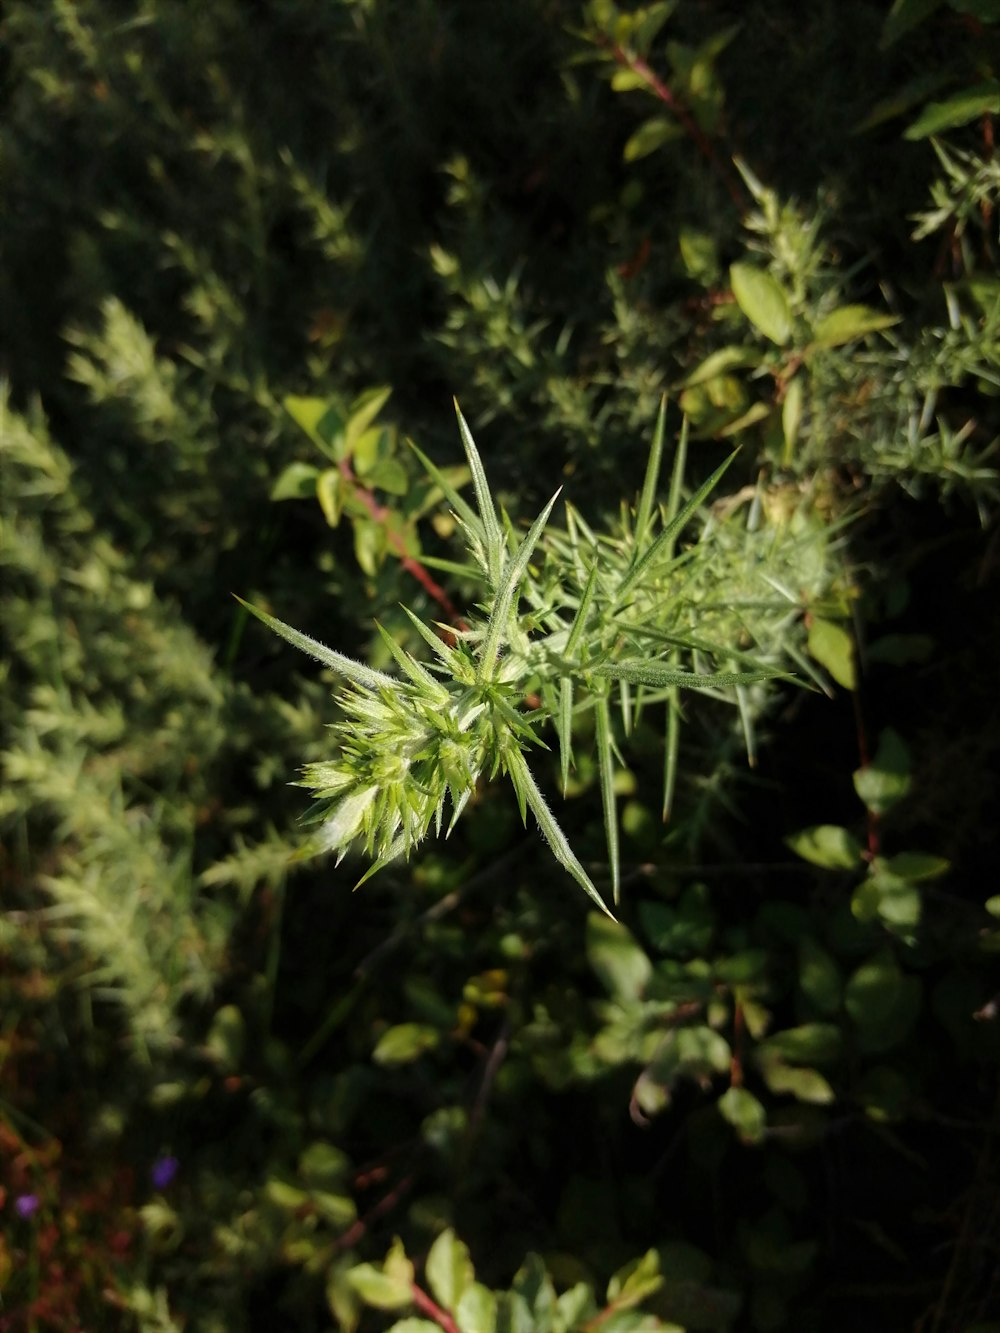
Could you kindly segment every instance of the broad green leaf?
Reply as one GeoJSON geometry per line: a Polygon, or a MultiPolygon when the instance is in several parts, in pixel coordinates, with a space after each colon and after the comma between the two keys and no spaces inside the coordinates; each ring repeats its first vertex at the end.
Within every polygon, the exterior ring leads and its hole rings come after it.
{"type": "Polygon", "coordinates": [[[779,345],[787,343],[792,333],[792,316],[787,296],[780,284],[770,273],[753,265],[740,262],[732,265],[730,269],[730,277],[734,295],[741,310],[754,326],[770,340],[779,345]]]}
{"type": "Polygon", "coordinates": [[[682,958],[702,956],[710,948],[716,922],[716,918],[707,886],[695,882],[684,890],[677,905],[647,900],[640,902],[638,910],[641,924],[655,951],[673,957],[682,958]]]}
{"type": "Polygon", "coordinates": [[[631,34],[632,42],[636,51],[644,57],[648,54],[653,43],[663,27],[677,8],[678,0],[657,0],[657,2],[642,7],[636,15],[636,21],[631,34]]]}
{"type": "Polygon", "coordinates": [[[886,866],[889,872],[895,877],[912,882],[918,882],[941,877],[950,869],[950,863],[947,859],[931,854],[912,852],[901,852],[887,859],[886,866]]]}
{"type": "Polygon", "coordinates": [[[801,941],[799,949],[799,986],[803,994],[822,1014],[833,1014],[839,1009],[842,996],[842,985],[840,973],[835,960],[810,936],[805,936],[801,941]]]}
{"type": "Polygon", "coordinates": [[[437,1029],[424,1024],[412,1023],[405,1023],[391,1027],[383,1033],[376,1045],[372,1057],[375,1063],[383,1065],[397,1065],[411,1062],[440,1044],[441,1034],[437,1029]]]}
{"type": "Polygon", "coordinates": [[[529,1253],[515,1275],[512,1285],[513,1290],[526,1301],[531,1312],[534,1316],[536,1326],[547,1327],[555,1304],[556,1296],[554,1286],[543,1261],[536,1253],[529,1253]]]}
{"type": "Polygon", "coordinates": [[[588,1283],[581,1281],[561,1294],[558,1298],[556,1304],[557,1319],[562,1322],[560,1326],[568,1330],[575,1330],[584,1326],[597,1315],[597,1307],[592,1287],[588,1283]]]}
{"type": "Polygon", "coordinates": [[[693,1077],[726,1073],[729,1069],[732,1057],[730,1045],[722,1035],[704,1023],[693,1026],[678,1028],[674,1043],[674,1053],[678,1065],[693,1077]]]}
{"type": "Polygon", "coordinates": [[[316,489],[316,481],[319,475],[319,469],[315,466],[300,462],[293,462],[284,469],[275,482],[270,493],[270,498],[275,501],[296,498],[304,498],[314,496],[316,489]]]}
{"type": "Polygon", "coordinates": [[[350,405],[346,427],[346,453],[352,452],[361,436],[365,433],[393,392],[390,386],[376,386],[362,392],[350,405]]]}
{"type": "Polygon", "coordinates": [[[536,1333],[537,1326],[527,1301],[518,1291],[497,1293],[497,1310],[496,1333],[536,1333]]]}
{"type": "Polygon", "coordinates": [[[858,1029],[858,1039],[862,1050],[872,1052],[888,1050],[899,1043],[909,1032],[920,1010],[922,990],[920,979],[903,974],[890,951],[885,951],[870,958],[859,967],[848,981],[845,990],[845,1008],[858,1029]]]}
{"type": "Polygon", "coordinates": [[[717,1106],[724,1119],[735,1129],[743,1142],[753,1144],[762,1141],[766,1127],[767,1119],[765,1108],[755,1096],[743,1087],[730,1087],[718,1100],[717,1106]]]}
{"type": "Polygon", "coordinates": [[[345,479],[338,468],[330,468],[325,470],[318,476],[315,487],[316,495],[329,526],[334,528],[338,526],[342,511],[344,495],[345,479]]]}
{"type": "Polygon", "coordinates": [[[355,683],[373,690],[381,688],[398,689],[398,681],[384,674],[328,648],[316,640],[296,630],[234,594],[237,601],[247,610],[274,632],[305,653],[326,666],[342,674],[355,683]]]}
{"type": "Polygon", "coordinates": [[[357,1218],[357,1208],[353,1199],[349,1196],[322,1190],[312,1190],[310,1195],[311,1203],[324,1220],[336,1229],[342,1231],[353,1225],[357,1218]]]}
{"type": "Polygon", "coordinates": [[[785,838],[786,845],[799,856],[817,866],[832,869],[859,869],[862,865],[862,848],[855,838],[844,827],[829,825],[820,825],[807,828],[785,838]]]}
{"type": "Polygon", "coordinates": [[[627,92],[646,89],[649,87],[648,79],[628,68],[618,68],[611,77],[611,86],[615,92],[627,92]]]}
{"type": "Polygon", "coordinates": [[[756,367],[760,360],[760,353],[758,349],[740,346],[730,346],[716,350],[697,366],[682,382],[685,388],[692,388],[710,381],[734,369],[756,367]]]}
{"type": "Polygon", "coordinates": [[[412,1303],[412,1290],[410,1282],[405,1281],[401,1276],[391,1276],[386,1274],[377,1267],[369,1263],[362,1263],[349,1270],[346,1275],[347,1281],[366,1303],[378,1309],[389,1310],[400,1309],[412,1303]]]}
{"type": "Polygon", "coordinates": [[[612,997],[621,1002],[635,1001],[641,998],[653,972],[651,961],[626,928],[618,923],[591,913],[587,917],[586,934],[586,953],[589,964],[612,997]]]}
{"type": "Polygon", "coordinates": [[[441,1328],[438,1323],[415,1316],[408,1316],[403,1319],[393,1323],[386,1333],[441,1333],[441,1328]]]}
{"type": "Polygon", "coordinates": [[[308,1192],[280,1178],[272,1178],[267,1181],[264,1188],[265,1197],[280,1208],[290,1211],[295,1211],[309,1202],[308,1192]]]}
{"type": "Polygon", "coordinates": [[[344,420],[337,406],[324,399],[310,397],[288,396],[282,401],[285,410],[321,451],[334,462],[340,462],[344,456],[344,420]]]}
{"type": "Polygon", "coordinates": [[[354,1333],[360,1320],[361,1302],[358,1294],[349,1282],[347,1276],[351,1266],[349,1258],[341,1257],[332,1264],[327,1275],[325,1292],[328,1305],[342,1333],[354,1333]]]}
{"type": "Polygon", "coordinates": [[[877,862],[871,872],[852,894],[851,911],[860,922],[867,923],[879,920],[894,933],[909,937],[919,924],[922,912],[922,902],[920,892],[912,883],[894,876],[884,869],[884,863],[877,862]]]}
{"type": "Polygon", "coordinates": [[[901,737],[892,728],[886,728],[880,736],[875,755],[869,764],[855,771],[853,778],[855,790],[868,809],[879,816],[886,813],[908,793],[911,783],[909,753],[901,737]]]}
{"type": "Polygon", "coordinates": [[[761,1073],[771,1093],[792,1095],[799,1101],[810,1104],[826,1104],[834,1101],[834,1092],[826,1078],[815,1069],[789,1066],[778,1060],[761,1059],[760,1063],[761,1073]]]}
{"type": "Polygon", "coordinates": [[[427,1280],[435,1300],[448,1311],[453,1313],[463,1293],[474,1281],[475,1274],[468,1250],[464,1243],[456,1237],[452,1230],[448,1229],[438,1236],[432,1246],[427,1258],[426,1269],[427,1280]]]}
{"type": "Polygon", "coordinates": [[[353,533],[353,541],[355,557],[362,571],[370,577],[374,577],[385,554],[386,548],[386,536],[384,527],[380,524],[366,519],[360,519],[354,522],[353,533]]]}
{"type": "Polygon", "coordinates": [[[615,1273],[609,1281],[606,1298],[609,1305],[614,1305],[618,1311],[636,1306],[648,1296],[659,1290],[663,1283],[657,1251],[652,1248],[642,1257],[629,1263],[615,1273]]]}
{"type": "Polygon", "coordinates": [[[687,276],[706,287],[713,285],[719,279],[720,267],[716,242],[708,232],[682,226],[679,236],[679,247],[682,263],[687,276]]]}
{"type": "Polygon", "coordinates": [[[880,313],[863,305],[847,305],[834,310],[826,316],[814,327],[812,341],[815,346],[829,348],[842,345],[866,334],[891,327],[899,322],[899,317],[880,313]]]}
{"type": "Polygon", "coordinates": [[[346,1154],[327,1142],[319,1141],[310,1145],[301,1155],[299,1161],[299,1173],[307,1185],[313,1188],[330,1189],[342,1183],[351,1170],[351,1164],[346,1154]]]}
{"type": "Polygon", "coordinates": [[[461,1333],[495,1333],[497,1322],[497,1302],[494,1293],[480,1283],[472,1281],[464,1290],[454,1309],[455,1319],[461,1333]]]}
{"type": "Polygon", "coordinates": [[[396,458],[385,458],[377,461],[368,471],[365,478],[366,484],[398,496],[406,495],[410,488],[410,479],[403,465],[396,458]]]}
{"type": "Polygon", "coordinates": [[[809,1023],[776,1032],[759,1043],[758,1050],[763,1056],[775,1056],[786,1062],[805,1065],[826,1064],[839,1058],[842,1046],[841,1031],[837,1025],[825,1023],[809,1023]]]}
{"type": "Polygon", "coordinates": [[[815,616],[809,628],[807,644],[811,656],[821,664],[838,683],[848,690],[854,691],[857,687],[853,639],[843,626],[815,616]]]}
{"type": "Polygon", "coordinates": [[[1000,115],[1000,80],[991,79],[964,90],[942,101],[930,103],[914,123],[905,131],[904,138],[911,140],[919,140],[965,124],[981,116],[990,115],[1000,115]]]}
{"type": "Polygon", "coordinates": [[[684,130],[676,119],[664,116],[655,116],[646,121],[628,138],[623,151],[623,157],[626,162],[636,161],[652,153],[665,143],[683,137],[684,130]]]}
{"type": "Polygon", "coordinates": [[[356,473],[369,485],[369,474],[378,462],[388,458],[391,447],[391,434],[387,428],[375,426],[370,428],[359,435],[347,455],[356,473]]]}

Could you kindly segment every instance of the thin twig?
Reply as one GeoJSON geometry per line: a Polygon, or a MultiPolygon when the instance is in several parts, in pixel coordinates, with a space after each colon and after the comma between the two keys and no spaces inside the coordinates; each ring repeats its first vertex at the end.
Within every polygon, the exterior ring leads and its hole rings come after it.
{"type": "Polygon", "coordinates": [[[460,1333],[458,1326],[449,1313],[435,1303],[430,1296],[415,1283],[411,1283],[411,1292],[414,1303],[421,1312],[427,1315],[440,1325],[446,1333],[460,1333]]]}
{"type": "Polygon", "coordinates": [[[418,581],[431,598],[441,606],[452,623],[458,628],[464,628],[464,622],[445,591],[433,578],[427,569],[414,557],[407,553],[403,538],[389,527],[389,520],[393,512],[388,506],[379,504],[372,491],[359,481],[348,460],[342,460],[339,465],[339,470],[351,487],[353,496],[363,504],[372,519],[385,528],[387,542],[399,558],[402,568],[418,581]]]}
{"type": "Polygon", "coordinates": [[[628,52],[623,48],[602,37],[600,43],[609,47],[616,62],[640,77],[650,90],[671,112],[708,162],[720,177],[741,216],[746,212],[747,202],[731,174],[724,165],[711,142],[686,107],[667,84],[663,82],[645,60],[628,52]]]}

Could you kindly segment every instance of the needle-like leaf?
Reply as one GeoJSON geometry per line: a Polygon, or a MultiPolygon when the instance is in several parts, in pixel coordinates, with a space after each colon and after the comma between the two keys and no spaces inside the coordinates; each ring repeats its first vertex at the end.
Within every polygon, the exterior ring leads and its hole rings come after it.
{"type": "Polygon", "coordinates": [[[786,674],[776,669],[763,668],[758,671],[702,673],[676,670],[669,662],[632,660],[621,662],[600,664],[592,673],[598,677],[627,680],[653,686],[685,686],[691,688],[719,688],[750,684],[782,676],[786,674]]]}
{"type": "Polygon", "coordinates": [[[586,871],[575,855],[536,784],[530,770],[520,751],[513,751],[508,758],[508,771],[512,774],[516,770],[528,806],[534,815],[539,828],[557,860],[573,877],[604,914],[614,919],[613,915],[596,889],[586,871]]]}
{"type": "Polygon", "coordinates": [[[735,452],[703,483],[675,517],[664,527],[644,553],[636,559],[623,579],[617,591],[617,599],[620,604],[629,596],[646,571],[660,556],[672,553],[671,544],[688,520],[714,488],[736,457],[735,452]]]}
{"type": "Polygon", "coordinates": [[[522,542],[515,557],[507,566],[497,589],[486,632],[481,649],[477,674],[477,683],[483,683],[492,678],[498,652],[508,627],[507,623],[517,590],[526,570],[529,559],[560,492],[558,490],[536,520],[522,542]]]}
{"type": "Polygon", "coordinates": [[[635,550],[640,553],[645,545],[651,520],[659,477],[665,431],[666,411],[666,395],[661,397],[659,410],[635,524],[635,550]]]}
{"type": "Polygon", "coordinates": [[[462,440],[470,468],[481,522],[485,538],[489,577],[494,588],[498,585],[501,575],[502,558],[505,545],[503,530],[500,524],[482,461],[468,426],[455,399],[454,404],[462,440]]]}
{"type": "Polygon", "coordinates": [[[614,788],[614,757],[612,751],[612,737],[610,716],[607,696],[603,693],[598,696],[595,705],[596,739],[605,831],[612,882],[613,901],[618,905],[620,893],[619,845],[616,803],[614,788]]]}
{"type": "Polygon", "coordinates": [[[299,649],[324,665],[344,675],[355,683],[370,689],[383,687],[396,688],[399,683],[393,678],[341,654],[295,629],[234,594],[242,606],[274,632],[299,649]]]}

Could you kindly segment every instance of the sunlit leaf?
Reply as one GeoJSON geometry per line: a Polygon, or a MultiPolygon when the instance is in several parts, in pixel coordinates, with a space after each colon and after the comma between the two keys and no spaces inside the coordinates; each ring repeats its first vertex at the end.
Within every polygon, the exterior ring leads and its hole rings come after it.
{"type": "Polygon", "coordinates": [[[844,344],[869,333],[891,327],[899,322],[899,317],[878,312],[862,305],[847,305],[834,310],[815,325],[812,340],[815,346],[830,348],[844,344]]]}
{"type": "Polygon", "coordinates": [[[588,962],[610,994],[617,1000],[628,1001],[640,998],[652,974],[652,963],[627,929],[618,923],[591,913],[587,918],[586,951],[588,962]]]}
{"type": "Polygon", "coordinates": [[[831,825],[820,825],[807,828],[785,838],[785,843],[799,856],[815,865],[830,869],[857,869],[862,865],[862,849],[856,839],[843,827],[831,825]]]}
{"type": "Polygon", "coordinates": [[[311,497],[316,492],[316,481],[319,475],[319,469],[315,466],[300,462],[293,462],[286,467],[279,476],[272,487],[270,494],[271,499],[277,501],[295,498],[311,497]]]}
{"type": "Polygon", "coordinates": [[[371,1058],[379,1065],[398,1065],[412,1062],[428,1051],[439,1045],[442,1034],[435,1028],[426,1025],[410,1022],[391,1027],[384,1032],[377,1043],[371,1058]]]}
{"type": "Polygon", "coordinates": [[[768,272],[753,265],[741,262],[731,265],[730,278],[735,298],[741,310],[754,326],[770,340],[779,345],[787,344],[792,332],[792,317],[787,295],[777,280],[768,272]]]}
{"type": "Polygon", "coordinates": [[[628,139],[622,152],[625,162],[634,162],[654,152],[665,143],[681,138],[684,133],[683,128],[676,119],[664,116],[655,116],[645,121],[628,139]]]}
{"type": "Polygon", "coordinates": [[[904,138],[912,140],[919,140],[963,125],[984,115],[1000,115],[1000,81],[991,79],[966,89],[942,101],[930,103],[914,123],[905,131],[904,138]]]}

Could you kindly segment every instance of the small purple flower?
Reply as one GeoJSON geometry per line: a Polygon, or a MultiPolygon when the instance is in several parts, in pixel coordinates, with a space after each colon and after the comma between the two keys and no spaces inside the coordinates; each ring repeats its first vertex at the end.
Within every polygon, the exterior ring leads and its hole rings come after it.
{"type": "Polygon", "coordinates": [[[17,1197],[15,1201],[15,1209],[19,1216],[26,1219],[33,1215],[40,1206],[40,1201],[37,1195],[33,1194],[25,1194],[17,1197]]]}
{"type": "Polygon", "coordinates": [[[153,1163],[150,1174],[153,1186],[158,1190],[165,1190],[173,1181],[177,1174],[179,1167],[179,1160],[174,1155],[162,1155],[153,1163]]]}

